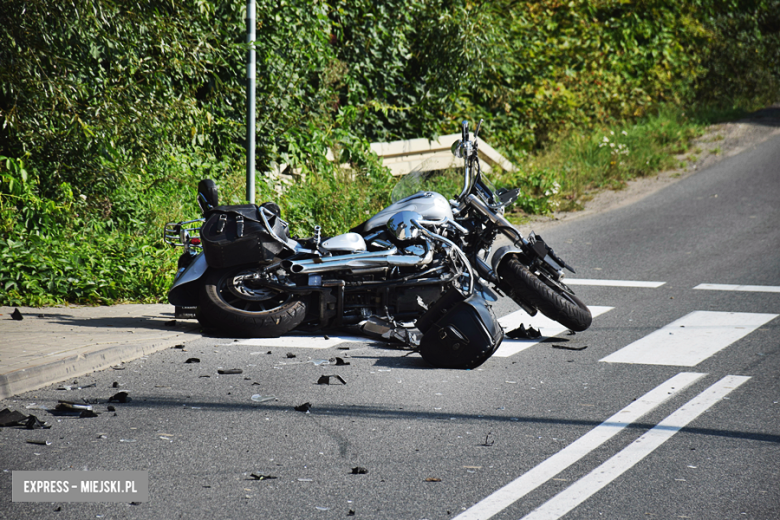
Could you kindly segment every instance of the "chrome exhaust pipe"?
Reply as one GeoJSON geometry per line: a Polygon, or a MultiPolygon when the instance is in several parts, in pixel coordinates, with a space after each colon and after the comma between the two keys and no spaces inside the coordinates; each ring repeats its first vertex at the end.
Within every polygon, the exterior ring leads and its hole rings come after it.
{"type": "Polygon", "coordinates": [[[281,266],[294,274],[314,274],[341,270],[358,271],[366,269],[373,269],[379,267],[410,267],[420,265],[425,265],[431,262],[433,258],[433,249],[427,246],[425,255],[398,255],[396,247],[387,250],[316,258],[312,259],[293,261],[284,261],[281,266]]]}

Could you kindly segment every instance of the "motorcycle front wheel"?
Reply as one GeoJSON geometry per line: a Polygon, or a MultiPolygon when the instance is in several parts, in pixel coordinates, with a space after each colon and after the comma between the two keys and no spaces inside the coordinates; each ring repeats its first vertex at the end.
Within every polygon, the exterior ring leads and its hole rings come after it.
{"type": "Polygon", "coordinates": [[[216,329],[231,336],[265,338],[278,337],[292,330],[302,323],[306,315],[306,301],[301,297],[264,286],[259,282],[246,278],[246,274],[251,273],[245,266],[209,271],[200,292],[200,304],[197,314],[198,319],[204,327],[216,329]]]}
{"type": "Polygon", "coordinates": [[[511,257],[502,262],[499,268],[499,277],[512,288],[512,299],[519,299],[524,303],[537,309],[549,318],[576,332],[585,331],[592,324],[592,315],[587,306],[573,294],[567,291],[563,296],[564,289],[559,287],[551,287],[533,273],[515,258],[511,257]]]}

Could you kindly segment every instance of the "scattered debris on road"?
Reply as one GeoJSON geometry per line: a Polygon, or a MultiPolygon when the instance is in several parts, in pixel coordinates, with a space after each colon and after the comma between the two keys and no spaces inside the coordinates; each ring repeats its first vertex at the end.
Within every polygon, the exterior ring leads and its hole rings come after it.
{"type": "Polygon", "coordinates": [[[554,344],[551,348],[576,351],[580,351],[589,348],[586,346],[581,346],[577,347],[573,346],[560,345],[554,344]]]}
{"type": "Polygon", "coordinates": [[[529,326],[527,329],[522,323],[520,326],[513,330],[506,333],[506,337],[513,339],[535,339],[541,337],[541,333],[539,330],[529,326]]]}
{"type": "Polygon", "coordinates": [[[124,391],[122,391],[115,394],[111,397],[109,398],[108,402],[111,403],[115,402],[118,403],[125,403],[130,401],[132,399],[128,396],[128,392],[124,391]]]}
{"type": "Polygon", "coordinates": [[[317,384],[322,385],[330,385],[330,382],[331,378],[334,378],[341,382],[344,385],[348,384],[346,382],[341,376],[337,375],[323,375],[318,379],[317,384]]]}
{"type": "Polygon", "coordinates": [[[258,473],[251,473],[250,476],[251,478],[246,480],[267,480],[276,479],[279,477],[269,475],[265,475],[258,473]]]}

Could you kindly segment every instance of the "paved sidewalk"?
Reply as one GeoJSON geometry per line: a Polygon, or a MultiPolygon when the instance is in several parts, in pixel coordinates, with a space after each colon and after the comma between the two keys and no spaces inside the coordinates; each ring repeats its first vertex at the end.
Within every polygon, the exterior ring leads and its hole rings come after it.
{"type": "Polygon", "coordinates": [[[0,399],[15,395],[97,371],[200,337],[198,323],[193,320],[174,320],[174,306],[164,304],[150,305],[129,304],[98,307],[55,307],[42,309],[18,307],[24,319],[18,321],[11,318],[15,307],[0,307],[0,399]]]}

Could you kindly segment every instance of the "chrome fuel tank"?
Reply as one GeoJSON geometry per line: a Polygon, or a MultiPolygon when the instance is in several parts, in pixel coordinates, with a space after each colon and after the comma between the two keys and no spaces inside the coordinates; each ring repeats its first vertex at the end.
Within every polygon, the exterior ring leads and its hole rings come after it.
{"type": "Polygon", "coordinates": [[[364,226],[363,231],[368,232],[380,227],[386,226],[388,221],[392,216],[401,211],[411,211],[419,213],[425,220],[440,220],[446,218],[454,219],[453,214],[448,200],[440,194],[435,192],[425,191],[427,192],[420,192],[400,200],[392,204],[367,221],[364,226]]]}

